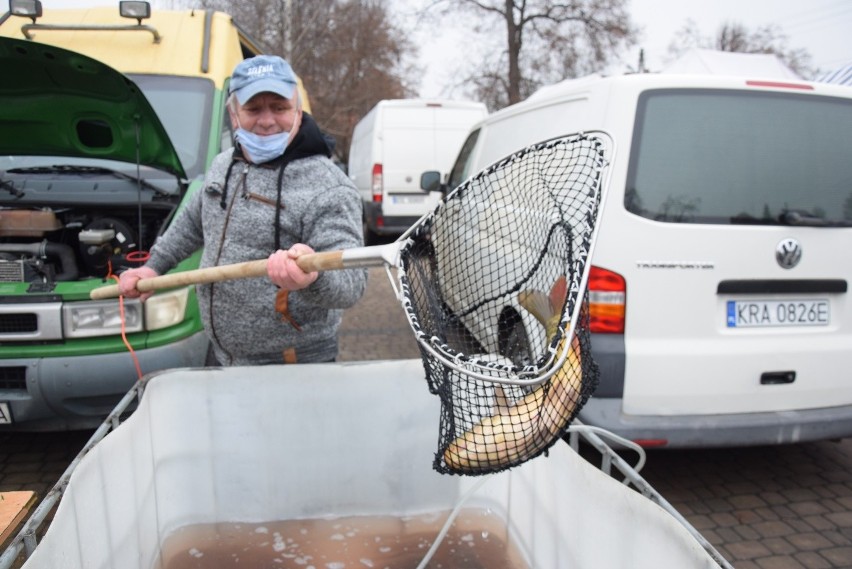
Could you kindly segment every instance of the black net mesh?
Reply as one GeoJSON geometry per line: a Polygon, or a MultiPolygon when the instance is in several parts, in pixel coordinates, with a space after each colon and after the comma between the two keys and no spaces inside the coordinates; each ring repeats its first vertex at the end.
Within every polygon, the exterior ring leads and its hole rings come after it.
{"type": "Polygon", "coordinates": [[[401,249],[400,281],[406,310],[422,352],[429,388],[442,402],[439,443],[433,467],[439,472],[474,475],[500,471],[540,455],[565,434],[568,425],[597,385],[597,369],[590,356],[585,292],[587,264],[597,218],[606,159],[604,139],[593,135],[577,135],[544,142],[500,161],[456,188],[410,233],[401,249]]]}

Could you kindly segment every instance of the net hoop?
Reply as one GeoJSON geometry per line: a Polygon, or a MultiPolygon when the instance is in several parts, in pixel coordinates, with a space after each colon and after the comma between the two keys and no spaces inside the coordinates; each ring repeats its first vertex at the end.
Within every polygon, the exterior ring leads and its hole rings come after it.
{"type": "Polygon", "coordinates": [[[610,136],[602,131],[588,131],[548,140],[521,150],[494,163],[458,186],[445,196],[432,210],[400,237],[400,261],[397,266],[399,287],[397,294],[401,299],[405,313],[420,348],[447,367],[474,379],[504,385],[535,386],[549,380],[566,362],[570,349],[569,342],[559,343],[563,336],[572,337],[575,332],[579,315],[580,303],[569,300],[568,309],[563,312],[558,333],[551,339],[546,358],[540,359],[533,365],[520,367],[491,359],[484,359],[461,353],[437,336],[424,331],[411,299],[410,283],[404,261],[415,242],[414,238],[430,219],[440,218],[447,205],[482,179],[487,178],[508,165],[527,156],[540,153],[544,150],[569,145],[575,145],[583,141],[595,147],[596,163],[596,181],[589,199],[589,207],[584,230],[587,236],[586,250],[581,263],[583,269],[579,279],[575,284],[576,290],[585,291],[588,280],[588,270],[586,262],[591,256],[599,227],[595,219],[602,206],[609,175],[608,167],[615,152],[614,144],[610,136]]]}

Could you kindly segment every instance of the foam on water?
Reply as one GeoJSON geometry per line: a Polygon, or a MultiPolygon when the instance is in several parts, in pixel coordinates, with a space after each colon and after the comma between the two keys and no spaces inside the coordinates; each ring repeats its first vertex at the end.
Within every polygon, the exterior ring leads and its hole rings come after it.
{"type": "MultiPolygon", "coordinates": [[[[421,561],[449,515],[449,511],[430,513],[418,516],[356,516],[332,519],[289,520],[258,523],[223,523],[190,525],[180,529],[166,538],[162,544],[160,561],[154,569],[184,569],[246,567],[256,568],[329,569],[415,569],[421,561]]],[[[435,569],[529,569],[518,549],[510,539],[504,521],[486,510],[468,509],[461,511],[427,567],[435,569]]]]}

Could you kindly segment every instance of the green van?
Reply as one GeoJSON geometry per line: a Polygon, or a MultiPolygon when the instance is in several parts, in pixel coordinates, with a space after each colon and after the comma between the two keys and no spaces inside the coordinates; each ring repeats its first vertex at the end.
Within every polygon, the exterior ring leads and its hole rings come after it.
{"type": "MultiPolygon", "coordinates": [[[[165,230],[188,195],[200,188],[205,170],[215,155],[233,144],[225,104],[229,75],[239,61],[262,51],[225,13],[200,10],[151,12],[148,2],[121,2],[121,7],[43,11],[38,0],[11,0],[9,13],[0,16],[0,211],[0,430],[66,430],[96,427],[141,375],[163,369],[204,365],[208,344],[199,317],[192,286],[157,293],[143,305],[134,300],[90,300],[90,291],[111,282],[114,275],[143,262],[155,239],[165,230]]],[[[196,269],[199,253],[174,270],[196,269]]]]}

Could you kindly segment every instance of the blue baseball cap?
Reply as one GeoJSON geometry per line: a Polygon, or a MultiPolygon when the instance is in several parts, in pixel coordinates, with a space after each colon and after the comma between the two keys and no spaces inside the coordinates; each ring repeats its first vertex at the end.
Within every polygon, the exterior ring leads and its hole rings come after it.
{"type": "Polygon", "coordinates": [[[265,55],[259,55],[244,60],[237,65],[232,74],[229,92],[235,95],[240,105],[244,104],[255,95],[262,92],[271,92],[288,99],[293,97],[297,84],[296,76],[288,62],[279,56],[265,55]]]}

